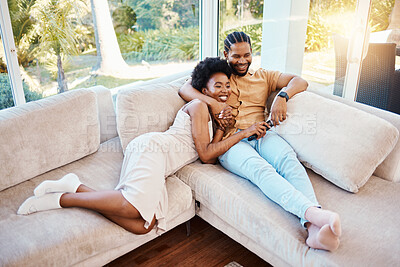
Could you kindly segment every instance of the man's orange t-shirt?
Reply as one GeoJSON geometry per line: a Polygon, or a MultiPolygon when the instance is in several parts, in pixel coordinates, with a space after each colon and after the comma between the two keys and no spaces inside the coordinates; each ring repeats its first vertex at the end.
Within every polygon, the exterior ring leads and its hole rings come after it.
{"type": "Polygon", "coordinates": [[[244,76],[240,76],[233,74],[230,79],[231,91],[232,92],[227,102],[232,108],[232,114],[236,121],[233,127],[231,127],[225,132],[224,139],[234,133],[239,129],[245,129],[257,122],[265,121],[265,115],[264,113],[267,99],[272,92],[276,90],[276,86],[281,72],[277,71],[268,71],[261,68],[254,72],[250,71],[244,76]]]}

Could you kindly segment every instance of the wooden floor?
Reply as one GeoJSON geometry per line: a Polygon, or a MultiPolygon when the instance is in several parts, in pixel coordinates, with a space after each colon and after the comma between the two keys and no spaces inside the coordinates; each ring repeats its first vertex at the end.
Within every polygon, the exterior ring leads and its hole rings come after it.
{"type": "Polygon", "coordinates": [[[180,225],[170,231],[106,265],[107,267],[134,266],[208,266],[224,266],[234,261],[240,265],[231,264],[231,266],[255,266],[260,267],[264,266],[269,267],[270,265],[238,243],[210,225],[199,217],[195,216],[191,221],[191,235],[187,237],[185,224],[180,225]]]}

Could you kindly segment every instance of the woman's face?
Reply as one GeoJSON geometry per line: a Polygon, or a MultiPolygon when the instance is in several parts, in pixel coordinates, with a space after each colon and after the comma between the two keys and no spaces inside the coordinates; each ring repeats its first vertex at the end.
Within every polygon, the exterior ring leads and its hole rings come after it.
{"type": "Polygon", "coordinates": [[[213,98],[220,102],[226,102],[228,99],[231,93],[229,78],[223,73],[218,72],[220,73],[214,73],[210,78],[207,83],[206,88],[203,88],[202,93],[213,98]]]}

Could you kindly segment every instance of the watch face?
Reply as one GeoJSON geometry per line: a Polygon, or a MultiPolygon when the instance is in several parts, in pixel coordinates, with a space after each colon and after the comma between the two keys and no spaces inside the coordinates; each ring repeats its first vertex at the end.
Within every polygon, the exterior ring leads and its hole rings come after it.
{"type": "Polygon", "coordinates": [[[289,99],[288,95],[286,94],[288,93],[281,91],[283,92],[281,92],[277,95],[279,96],[286,99],[287,102],[289,99]]]}

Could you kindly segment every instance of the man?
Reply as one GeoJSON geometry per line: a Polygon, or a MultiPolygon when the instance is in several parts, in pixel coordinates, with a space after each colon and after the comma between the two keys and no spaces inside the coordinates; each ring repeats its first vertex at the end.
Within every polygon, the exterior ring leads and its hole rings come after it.
{"type": "MultiPolygon", "coordinates": [[[[219,161],[224,168],[250,181],[260,188],[265,195],[288,211],[300,217],[302,225],[308,229],[309,235],[306,242],[309,246],[317,249],[334,250],[339,246],[339,238],[341,231],[339,216],[333,212],[320,209],[310,181],[304,168],[298,160],[295,153],[288,143],[273,131],[265,131],[252,141],[244,139],[232,147],[225,153],[219,157],[219,161]]],[[[227,36],[224,42],[224,54],[234,74],[230,77],[231,95],[227,102],[229,107],[202,94],[193,88],[190,80],[180,89],[179,93],[181,97],[187,101],[197,98],[207,103],[217,122],[225,131],[224,139],[237,131],[245,129],[254,123],[265,124],[264,112],[267,99],[274,90],[281,90],[275,98],[271,107],[270,118],[274,126],[278,125],[286,119],[287,102],[294,95],[307,89],[308,83],[299,76],[261,69],[254,72],[248,70],[252,61],[251,39],[244,32],[233,32],[227,36]]]]}

